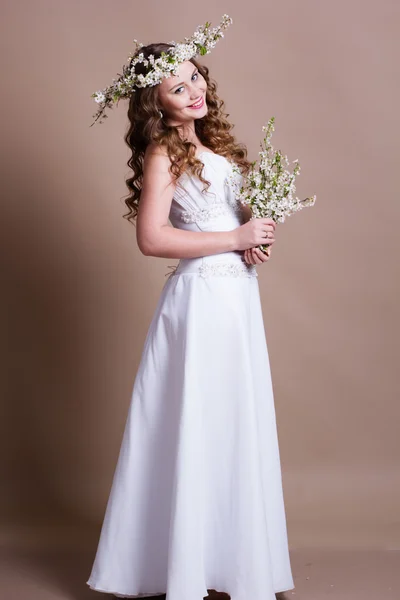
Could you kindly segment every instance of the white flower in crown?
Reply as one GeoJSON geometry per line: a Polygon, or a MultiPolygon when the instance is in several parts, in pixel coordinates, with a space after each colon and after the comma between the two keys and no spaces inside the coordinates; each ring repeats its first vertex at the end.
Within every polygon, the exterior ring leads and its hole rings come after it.
{"type": "Polygon", "coordinates": [[[232,18],[224,14],[219,25],[210,30],[211,23],[206,22],[204,26],[198,26],[191,38],[184,38],[184,42],[178,43],[172,41],[168,43],[173,46],[166,52],[162,52],[160,57],[156,59],[152,54],[146,59],[141,51],[135,58],[133,58],[143,44],[134,39],[135,47],[133,53],[128,56],[128,63],[123,66],[123,73],[113,80],[112,84],[102,90],[94,92],[91,96],[99,106],[98,110],[93,116],[95,120],[91,125],[97,122],[102,123],[102,119],[107,118],[106,109],[111,108],[122,98],[129,98],[137,88],[150,87],[161,83],[162,79],[177,74],[179,64],[197,56],[208,54],[215,46],[218,40],[224,37],[223,31],[233,22],[232,18]],[[146,67],[150,67],[146,75],[134,73],[136,63],[143,63],[146,67]]]}
{"type": "Polygon", "coordinates": [[[106,98],[104,94],[100,91],[97,91],[94,96],[95,100],[97,103],[101,103],[105,101],[106,98]]]}

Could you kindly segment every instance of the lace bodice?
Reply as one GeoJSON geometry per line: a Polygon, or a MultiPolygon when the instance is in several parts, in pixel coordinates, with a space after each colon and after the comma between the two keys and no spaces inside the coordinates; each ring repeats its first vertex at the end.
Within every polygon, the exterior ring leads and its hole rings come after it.
{"type": "MultiPolygon", "coordinates": [[[[202,191],[205,186],[199,178],[187,172],[183,173],[178,181],[171,207],[169,217],[172,225],[177,228],[192,231],[231,231],[244,223],[244,219],[242,209],[234,194],[229,181],[229,176],[235,176],[232,169],[232,163],[226,158],[221,155],[206,151],[202,151],[198,156],[204,164],[203,177],[211,183],[207,191],[202,191]]],[[[234,251],[190,259],[181,259],[176,269],[170,275],[182,273],[194,272],[204,277],[208,277],[212,275],[229,276],[258,276],[254,265],[248,265],[243,258],[243,251],[234,251]]]]}

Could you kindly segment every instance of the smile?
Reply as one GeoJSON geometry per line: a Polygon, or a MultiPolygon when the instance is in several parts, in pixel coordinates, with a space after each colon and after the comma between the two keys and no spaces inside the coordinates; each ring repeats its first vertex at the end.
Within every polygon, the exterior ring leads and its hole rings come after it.
{"type": "Polygon", "coordinates": [[[189,105],[189,108],[197,109],[201,108],[204,104],[204,99],[203,97],[195,104],[189,105]]]}

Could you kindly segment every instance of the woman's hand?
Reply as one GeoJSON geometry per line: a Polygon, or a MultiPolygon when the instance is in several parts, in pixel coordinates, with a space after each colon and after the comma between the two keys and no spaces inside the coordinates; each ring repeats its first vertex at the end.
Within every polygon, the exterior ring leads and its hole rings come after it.
{"type": "Polygon", "coordinates": [[[276,223],[270,218],[255,218],[250,220],[232,231],[235,237],[234,244],[234,250],[244,251],[244,250],[253,248],[253,247],[264,244],[272,244],[275,240],[274,231],[275,233],[276,223]]]}
{"type": "Polygon", "coordinates": [[[257,246],[252,248],[244,250],[244,258],[246,263],[251,264],[260,264],[269,260],[271,253],[271,245],[265,252],[261,251],[257,246]]]}
{"type": "MultiPolygon", "coordinates": [[[[257,246],[252,247],[244,250],[244,259],[246,263],[255,265],[256,264],[262,264],[270,259],[272,246],[275,241],[275,231],[269,234],[268,242],[269,246],[264,252],[257,246]]],[[[265,239],[263,243],[267,242],[265,239]]]]}

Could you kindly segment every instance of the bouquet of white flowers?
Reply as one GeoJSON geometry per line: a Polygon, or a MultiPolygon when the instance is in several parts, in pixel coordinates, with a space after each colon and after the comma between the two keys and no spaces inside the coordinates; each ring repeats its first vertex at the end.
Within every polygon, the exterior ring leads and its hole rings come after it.
{"type": "MultiPolygon", "coordinates": [[[[286,155],[282,155],[280,151],[275,151],[270,143],[270,139],[274,130],[275,117],[271,117],[267,125],[261,128],[266,134],[261,144],[260,159],[258,168],[255,167],[256,161],[251,162],[252,168],[247,176],[243,177],[237,164],[232,164],[232,174],[229,178],[238,201],[244,204],[249,204],[252,212],[252,218],[271,218],[277,223],[283,223],[286,217],[308,206],[314,206],[316,199],[315,195],[302,200],[292,197],[296,190],[295,179],[300,170],[297,158],[294,162],[295,166],[291,174],[284,166],[290,166],[286,155]]],[[[268,248],[269,244],[257,246],[263,251],[268,248]]]]}

